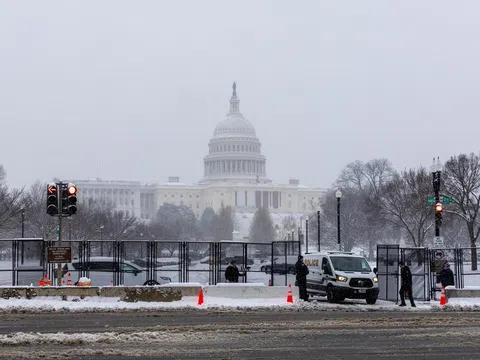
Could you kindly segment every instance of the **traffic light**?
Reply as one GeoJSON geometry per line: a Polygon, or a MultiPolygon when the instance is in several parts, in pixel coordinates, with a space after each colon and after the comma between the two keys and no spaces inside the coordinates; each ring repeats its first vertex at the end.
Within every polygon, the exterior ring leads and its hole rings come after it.
{"type": "Polygon", "coordinates": [[[436,203],[435,208],[435,222],[437,226],[441,226],[442,224],[443,207],[442,203],[436,203]]]}
{"type": "Polygon", "coordinates": [[[77,188],[74,184],[70,183],[69,182],[67,190],[68,194],[68,211],[71,216],[77,212],[77,205],[76,207],[77,199],[77,188]]]}
{"type": "Polygon", "coordinates": [[[65,216],[70,216],[76,213],[77,209],[76,202],[77,204],[77,187],[71,183],[66,184],[62,184],[62,214],[65,216]]]}
{"type": "Polygon", "coordinates": [[[51,216],[59,215],[58,214],[58,199],[57,186],[55,183],[51,183],[47,185],[47,213],[51,216]]]}

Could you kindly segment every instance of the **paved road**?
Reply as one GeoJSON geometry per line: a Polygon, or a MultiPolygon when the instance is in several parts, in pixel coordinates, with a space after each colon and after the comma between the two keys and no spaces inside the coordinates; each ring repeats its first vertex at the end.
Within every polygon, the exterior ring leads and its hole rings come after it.
{"type": "Polygon", "coordinates": [[[104,359],[274,359],[441,359],[480,359],[480,312],[374,312],[316,311],[285,312],[267,311],[228,312],[222,311],[201,312],[193,310],[188,312],[162,311],[145,313],[23,314],[0,315],[0,359],[73,359],[77,360],[104,359]],[[88,333],[87,337],[78,333],[88,333]]]}

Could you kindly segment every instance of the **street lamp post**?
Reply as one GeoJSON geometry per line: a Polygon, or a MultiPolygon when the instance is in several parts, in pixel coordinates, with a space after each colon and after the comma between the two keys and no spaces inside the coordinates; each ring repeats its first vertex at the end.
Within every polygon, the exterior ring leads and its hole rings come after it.
{"type": "Polygon", "coordinates": [[[338,189],[335,194],[335,195],[337,199],[337,236],[339,248],[340,251],[341,249],[341,236],[340,216],[340,202],[342,195],[342,193],[340,189],[338,189]]]}
{"type": "Polygon", "coordinates": [[[101,247],[101,256],[103,256],[103,233],[104,225],[101,225],[100,228],[100,235],[101,245],[100,243],[101,247]]]}
{"type": "Polygon", "coordinates": [[[320,252],[321,250],[320,243],[321,239],[320,234],[321,234],[320,229],[320,210],[318,210],[317,213],[317,251],[320,252]]]}
{"type": "Polygon", "coordinates": [[[308,217],[305,221],[305,253],[308,254],[308,239],[309,235],[308,222],[308,217]]]}

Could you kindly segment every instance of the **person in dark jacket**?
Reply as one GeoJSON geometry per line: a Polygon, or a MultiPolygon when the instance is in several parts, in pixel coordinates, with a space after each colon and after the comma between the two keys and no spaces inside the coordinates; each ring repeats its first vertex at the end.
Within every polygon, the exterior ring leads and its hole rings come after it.
{"type": "Polygon", "coordinates": [[[227,267],[225,272],[225,276],[226,282],[231,283],[238,283],[239,278],[240,274],[236,264],[236,260],[233,259],[227,267]]]}
{"type": "Polygon", "coordinates": [[[398,306],[406,306],[405,299],[405,294],[408,296],[412,307],[416,307],[415,303],[414,303],[412,287],[412,275],[410,270],[408,266],[406,266],[404,262],[400,262],[399,264],[401,269],[401,286],[399,294],[400,294],[401,304],[398,306]]]}
{"type": "Polygon", "coordinates": [[[298,259],[298,260],[295,266],[296,274],[297,285],[299,288],[299,293],[300,299],[305,300],[303,301],[308,301],[307,286],[307,275],[309,274],[309,270],[308,268],[303,261],[303,256],[299,254],[298,259]]]}
{"type": "Polygon", "coordinates": [[[448,262],[444,264],[443,268],[439,274],[438,280],[439,280],[443,287],[448,287],[446,286],[454,285],[454,276],[453,272],[450,268],[450,264],[448,262]]]}

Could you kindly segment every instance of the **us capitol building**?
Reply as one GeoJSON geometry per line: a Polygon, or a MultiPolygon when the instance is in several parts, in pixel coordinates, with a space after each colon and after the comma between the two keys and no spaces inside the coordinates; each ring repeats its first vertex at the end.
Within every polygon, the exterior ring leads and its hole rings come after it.
{"type": "Polygon", "coordinates": [[[235,82],[230,100],[230,109],[224,120],[218,123],[208,145],[209,152],[204,158],[204,176],[198,183],[192,184],[181,183],[179,177],[171,176],[166,183],[146,184],[130,181],[111,181],[98,179],[90,180],[71,180],[79,187],[79,202],[86,198],[101,199],[106,198],[114,204],[117,210],[122,210],[133,214],[144,221],[148,221],[154,218],[158,207],[165,203],[189,206],[199,219],[205,208],[210,207],[217,211],[223,206],[231,206],[235,211],[235,226],[234,237],[240,239],[248,237],[250,223],[257,208],[264,206],[268,206],[280,237],[283,239],[281,224],[284,217],[293,215],[298,221],[311,211],[311,203],[317,204],[325,194],[326,189],[301,186],[299,180],[291,179],[287,185],[275,184],[267,177],[266,160],[261,151],[261,144],[252,125],[240,111],[235,82]]]}

